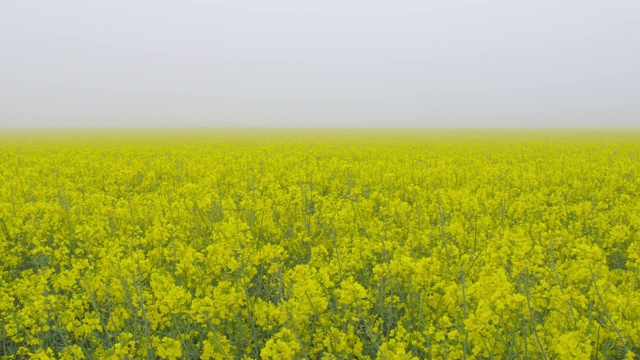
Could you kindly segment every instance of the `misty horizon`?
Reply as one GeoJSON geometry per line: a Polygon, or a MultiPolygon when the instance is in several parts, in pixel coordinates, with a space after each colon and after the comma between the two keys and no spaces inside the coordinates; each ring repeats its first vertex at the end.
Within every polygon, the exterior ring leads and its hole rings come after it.
{"type": "Polygon", "coordinates": [[[52,2],[27,0],[2,3],[0,10],[0,128],[227,128],[231,127],[280,128],[564,128],[638,127],[640,120],[640,50],[634,45],[640,26],[636,18],[640,3],[632,1],[524,1],[520,2],[482,1],[377,1],[273,2],[133,1],[86,2],[75,0],[52,2]]]}

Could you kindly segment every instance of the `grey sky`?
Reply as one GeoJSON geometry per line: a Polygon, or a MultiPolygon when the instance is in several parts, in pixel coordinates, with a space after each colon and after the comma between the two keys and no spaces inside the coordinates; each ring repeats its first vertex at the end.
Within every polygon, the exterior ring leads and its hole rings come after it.
{"type": "Polygon", "coordinates": [[[639,126],[640,115],[640,1],[550,1],[448,0],[432,1],[350,0],[295,1],[239,0],[227,1],[107,0],[57,1],[6,0],[0,2],[0,127],[137,126],[393,126],[422,127],[639,126]]]}

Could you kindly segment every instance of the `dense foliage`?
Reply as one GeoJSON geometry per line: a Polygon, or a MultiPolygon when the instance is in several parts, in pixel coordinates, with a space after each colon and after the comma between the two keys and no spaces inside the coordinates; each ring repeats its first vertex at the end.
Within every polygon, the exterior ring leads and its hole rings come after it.
{"type": "Polygon", "coordinates": [[[6,132],[0,135],[0,354],[6,358],[202,358],[325,359],[498,358],[633,358],[640,353],[640,133],[617,131],[305,131],[163,131],[6,132]]]}

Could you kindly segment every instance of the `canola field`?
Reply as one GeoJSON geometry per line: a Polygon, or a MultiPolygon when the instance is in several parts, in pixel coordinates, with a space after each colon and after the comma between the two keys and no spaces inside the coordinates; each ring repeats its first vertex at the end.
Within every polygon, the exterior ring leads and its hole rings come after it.
{"type": "Polygon", "coordinates": [[[0,359],[523,359],[637,359],[640,352],[640,130],[567,131],[329,130],[167,130],[0,131],[0,359]]]}

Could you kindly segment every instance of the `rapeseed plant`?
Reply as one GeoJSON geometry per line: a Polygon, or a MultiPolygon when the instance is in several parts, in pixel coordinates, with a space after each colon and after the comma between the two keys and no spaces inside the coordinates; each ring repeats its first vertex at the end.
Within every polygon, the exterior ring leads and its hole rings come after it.
{"type": "Polygon", "coordinates": [[[423,359],[507,358],[578,359],[582,358],[635,359],[640,352],[640,135],[637,131],[530,132],[372,131],[260,131],[132,132],[104,135],[87,132],[73,138],[62,133],[0,133],[0,358],[131,359],[141,358],[190,359],[423,359]]]}

